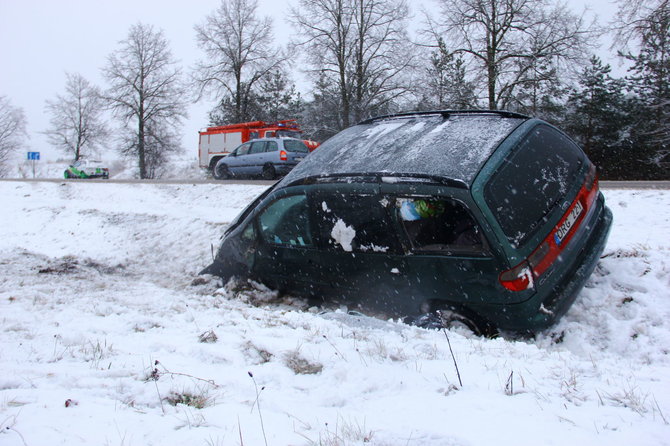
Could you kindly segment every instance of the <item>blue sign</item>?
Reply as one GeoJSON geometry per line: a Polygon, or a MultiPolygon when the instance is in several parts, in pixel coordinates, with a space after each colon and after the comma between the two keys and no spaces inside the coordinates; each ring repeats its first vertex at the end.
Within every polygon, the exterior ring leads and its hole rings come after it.
{"type": "Polygon", "coordinates": [[[27,152],[27,159],[30,160],[40,160],[40,152],[27,152]]]}

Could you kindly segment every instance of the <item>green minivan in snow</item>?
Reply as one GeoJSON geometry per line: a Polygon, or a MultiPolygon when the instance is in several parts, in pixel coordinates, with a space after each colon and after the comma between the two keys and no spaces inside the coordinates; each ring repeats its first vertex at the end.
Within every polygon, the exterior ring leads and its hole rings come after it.
{"type": "Polygon", "coordinates": [[[349,128],[330,138],[279,182],[255,199],[226,230],[214,262],[202,272],[227,279],[234,276],[259,281],[276,290],[392,317],[401,317],[423,326],[465,326],[479,334],[490,334],[500,329],[530,333],[550,326],[567,311],[594,270],[608,238],[612,216],[598,187],[596,168],[571,138],[542,120],[504,111],[437,111],[393,115],[371,119],[349,128]]]}

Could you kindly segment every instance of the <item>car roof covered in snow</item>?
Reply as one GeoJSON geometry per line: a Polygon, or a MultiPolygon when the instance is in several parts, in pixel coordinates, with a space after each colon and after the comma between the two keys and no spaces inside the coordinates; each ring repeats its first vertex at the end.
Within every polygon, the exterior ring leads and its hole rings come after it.
{"type": "Polygon", "coordinates": [[[288,174],[280,184],[287,185],[316,177],[335,177],[368,175],[433,177],[453,180],[469,185],[485,162],[502,141],[519,125],[530,118],[524,115],[500,111],[439,111],[401,114],[371,119],[342,131],[326,141],[288,174]]]}

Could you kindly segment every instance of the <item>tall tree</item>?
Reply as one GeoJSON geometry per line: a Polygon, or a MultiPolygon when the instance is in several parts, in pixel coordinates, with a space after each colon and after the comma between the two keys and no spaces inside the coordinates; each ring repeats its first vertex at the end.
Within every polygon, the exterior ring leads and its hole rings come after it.
{"type": "MultiPolygon", "coordinates": [[[[245,121],[277,121],[287,119],[295,119],[301,115],[303,107],[303,101],[295,86],[281,69],[276,69],[262,77],[247,102],[245,115],[241,119],[245,121]]],[[[235,104],[230,96],[225,96],[209,114],[209,122],[214,125],[222,125],[234,122],[239,122],[235,104]]]]}
{"type": "Polygon", "coordinates": [[[26,125],[26,121],[24,113],[22,109],[12,105],[10,100],[4,96],[0,96],[0,177],[6,176],[9,169],[8,162],[12,153],[25,145],[25,139],[27,139],[26,125]]]}
{"type": "Polygon", "coordinates": [[[295,119],[301,114],[303,107],[302,100],[294,85],[282,70],[277,69],[262,78],[258,90],[256,104],[258,110],[257,114],[261,120],[270,121],[276,121],[286,119],[295,119]]]}
{"type": "Polygon", "coordinates": [[[468,56],[470,62],[476,65],[479,77],[485,81],[482,86],[490,109],[505,108],[512,104],[517,88],[532,79],[543,83],[544,79],[528,76],[541,60],[551,60],[556,67],[580,61],[587,48],[597,34],[594,26],[585,24],[583,19],[571,13],[565,5],[548,3],[544,0],[435,0],[442,6],[438,22],[428,18],[429,33],[439,37],[443,36],[457,52],[468,56]]]}
{"type": "Polygon", "coordinates": [[[634,29],[632,37],[636,38],[639,54],[628,53],[624,56],[634,64],[630,69],[631,74],[628,79],[630,87],[639,97],[643,106],[641,119],[637,131],[643,131],[648,143],[652,148],[653,153],[651,161],[658,162],[663,159],[670,158],[670,4],[666,1],[661,3],[650,11],[648,15],[641,17],[631,25],[634,29]]]}
{"type": "Polygon", "coordinates": [[[531,65],[520,79],[516,90],[504,107],[505,108],[557,123],[561,121],[565,113],[564,105],[571,90],[572,78],[569,83],[560,77],[560,70],[551,59],[531,60],[531,65]]]}
{"type": "Polygon", "coordinates": [[[55,99],[46,101],[46,111],[51,115],[50,126],[45,133],[50,144],[67,154],[73,156],[74,160],[79,160],[82,155],[94,152],[107,140],[109,134],[106,124],[103,119],[104,103],[97,88],[79,74],[66,73],[65,95],[57,95],[55,99]]]}
{"type": "Polygon", "coordinates": [[[409,83],[405,76],[413,61],[406,32],[409,9],[405,0],[299,0],[299,7],[291,9],[291,16],[300,33],[300,45],[306,48],[314,79],[337,94],[337,128],[342,129],[370,115],[384,112],[393,106],[394,101],[409,91],[409,83]]]}
{"type": "Polygon", "coordinates": [[[225,116],[228,121],[241,122],[250,120],[256,92],[257,85],[264,77],[278,68],[282,60],[278,50],[273,47],[272,22],[270,17],[259,18],[257,14],[258,5],[257,0],[222,0],[219,8],[207,16],[203,24],[195,26],[198,45],[205,53],[205,59],[197,63],[194,73],[194,79],[199,88],[200,96],[209,91],[217,97],[219,104],[213,112],[225,116]]]}
{"type": "Polygon", "coordinates": [[[300,122],[301,128],[309,138],[318,141],[324,141],[337,133],[341,128],[340,109],[341,111],[341,95],[337,92],[335,87],[329,78],[323,72],[320,77],[316,79],[312,92],[313,99],[305,104],[305,109],[300,122]]]}
{"type": "Polygon", "coordinates": [[[107,65],[102,71],[109,84],[109,88],[103,95],[115,115],[122,120],[127,129],[127,134],[122,140],[121,153],[137,156],[140,178],[153,178],[162,163],[167,159],[166,155],[181,149],[177,139],[173,137],[185,117],[185,91],[181,79],[181,70],[177,66],[170,52],[168,43],[161,31],[156,31],[152,26],[139,23],[131,27],[127,38],[120,42],[120,48],[109,56],[107,65]]]}
{"type": "Polygon", "coordinates": [[[658,17],[662,18],[666,13],[670,5],[670,0],[618,0],[618,10],[614,23],[614,29],[616,32],[616,39],[613,46],[618,48],[623,51],[627,48],[631,42],[636,43],[643,34],[647,33],[658,17]]]}
{"type": "Polygon", "coordinates": [[[443,38],[438,38],[437,47],[430,55],[429,63],[425,71],[425,81],[418,86],[421,96],[420,96],[418,108],[422,110],[435,109],[463,109],[476,108],[478,103],[473,82],[468,79],[464,60],[462,55],[448,51],[443,38]]]}
{"type": "Polygon", "coordinates": [[[584,68],[579,78],[579,88],[571,94],[567,104],[568,108],[565,125],[566,130],[578,141],[589,157],[601,170],[607,178],[616,175],[616,166],[627,154],[630,145],[628,136],[630,132],[631,116],[628,112],[628,106],[624,90],[624,84],[622,80],[614,79],[610,76],[611,69],[609,65],[604,65],[598,57],[593,56],[588,67],[584,68]]]}

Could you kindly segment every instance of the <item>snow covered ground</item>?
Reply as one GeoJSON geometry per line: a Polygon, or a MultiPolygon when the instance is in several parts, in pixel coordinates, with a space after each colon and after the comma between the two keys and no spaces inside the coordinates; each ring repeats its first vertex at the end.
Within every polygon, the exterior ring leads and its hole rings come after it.
{"type": "Polygon", "coordinates": [[[615,224],[602,262],[572,309],[558,325],[532,339],[479,339],[448,331],[461,382],[445,334],[340,311],[321,312],[296,299],[280,298],[256,285],[220,288],[216,281],[194,280],[211,258],[210,248],[240,209],[264,188],[260,186],[0,182],[0,445],[363,445],[670,445],[670,191],[606,191],[606,198],[615,215],[615,224]]]}

